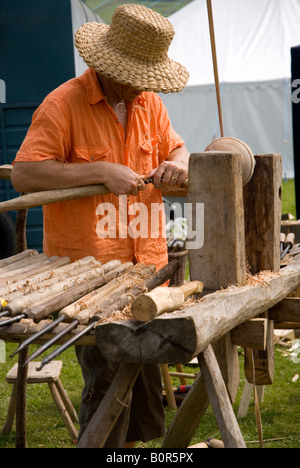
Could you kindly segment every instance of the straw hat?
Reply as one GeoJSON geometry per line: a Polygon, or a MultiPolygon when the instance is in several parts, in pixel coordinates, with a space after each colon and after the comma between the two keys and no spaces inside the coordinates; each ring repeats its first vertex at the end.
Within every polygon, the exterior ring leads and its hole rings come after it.
{"type": "Polygon", "coordinates": [[[120,83],[132,86],[140,90],[168,93],[173,92],[178,92],[184,88],[188,80],[189,74],[185,67],[168,57],[168,50],[175,33],[173,26],[169,21],[156,12],[144,6],[135,4],[126,4],[118,7],[114,12],[110,26],[94,22],[84,23],[75,34],[75,44],[81,56],[88,66],[120,83]]]}

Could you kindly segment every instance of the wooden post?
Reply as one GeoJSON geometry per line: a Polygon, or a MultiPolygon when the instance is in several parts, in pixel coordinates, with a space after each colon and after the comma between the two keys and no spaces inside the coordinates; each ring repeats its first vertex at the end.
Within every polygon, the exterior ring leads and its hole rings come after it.
{"type": "MultiPolygon", "coordinates": [[[[204,203],[204,245],[196,249],[189,248],[190,280],[198,280],[203,282],[207,293],[226,287],[230,284],[246,285],[246,277],[245,240],[241,157],[237,154],[208,152],[191,155],[189,167],[189,189],[187,201],[192,204],[192,210],[195,217],[197,203],[204,203]]],[[[234,415],[228,393],[233,401],[235,397],[239,383],[239,366],[236,346],[231,343],[230,334],[226,334],[215,346],[219,359],[218,365],[213,348],[210,344],[198,357],[202,376],[196,379],[192,387],[193,391],[186,397],[186,401],[178,411],[174,422],[169,430],[163,446],[168,447],[173,446],[174,440],[180,440],[176,431],[179,421],[185,422],[180,448],[188,443],[196,424],[198,424],[208,405],[207,393],[226,446],[231,447],[246,447],[234,415]],[[198,387],[202,390],[202,397],[194,408],[194,415],[189,414],[189,401],[194,401],[193,395],[197,395],[198,387]],[[188,419],[191,429],[187,430],[187,422],[186,415],[192,416],[188,419]],[[220,363],[222,368],[222,375],[219,367],[220,363]],[[228,385],[224,384],[224,376],[228,385]],[[203,392],[204,383],[206,392],[203,392]]],[[[192,225],[197,225],[197,220],[192,219],[192,225]]]]}
{"type": "Polygon", "coordinates": [[[28,359],[29,353],[28,347],[27,347],[19,353],[18,366],[17,380],[16,387],[16,448],[27,448],[27,419],[26,412],[27,406],[26,401],[27,379],[28,369],[28,365],[23,367],[24,362],[28,359]]]}
{"type": "MultiPolygon", "coordinates": [[[[201,248],[189,250],[190,277],[202,281],[206,292],[210,292],[224,288],[231,284],[246,285],[246,277],[245,236],[244,223],[243,194],[241,156],[227,152],[207,152],[205,153],[191,155],[189,170],[189,185],[188,202],[192,204],[194,210],[195,203],[204,203],[204,244],[201,248]]],[[[237,347],[231,343],[230,335],[223,337],[220,342],[214,344],[214,348],[231,401],[234,402],[237,393],[239,382],[239,367],[237,347]]]]}
{"type": "MultiPolygon", "coordinates": [[[[256,165],[253,177],[244,189],[246,254],[250,269],[253,275],[263,270],[270,270],[277,273],[280,269],[280,242],[281,220],[281,198],[282,164],[281,155],[277,154],[255,155],[256,165]]],[[[273,330],[273,323],[269,323],[268,332],[267,347],[265,351],[253,350],[254,359],[255,379],[257,385],[271,384],[273,382],[274,370],[274,353],[273,330]]],[[[251,384],[254,380],[253,371],[253,367],[251,363],[252,350],[245,349],[245,372],[248,380],[251,384]]],[[[263,317],[269,317],[266,311],[263,317]]]]}
{"type": "Polygon", "coordinates": [[[190,158],[189,175],[189,189],[187,200],[193,207],[193,212],[197,203],[204,203],[204,245],[198,249],[189,249],[189,263],[191,280],[198,280],[204,282],[204,291],[209,292],[225,288],[230,284],[237,284],[242,285],[246,284],[245,238],[243,201],[241,155],[224,152],[207,152],[198,154],[192,154],[190,158]]]}
{"type": "Polygon", "coordinates": [[[279,271],[280,267],[280,240],[281,218],[281,194],[282,168],[281,155],[277,154],[267,154],[263,155],[255,155],[256,165],[254,173],[252,178],[244,188],[245,224],[245,232],[246,256],[250,266],[253,275],[263,270],[279,271]]]}

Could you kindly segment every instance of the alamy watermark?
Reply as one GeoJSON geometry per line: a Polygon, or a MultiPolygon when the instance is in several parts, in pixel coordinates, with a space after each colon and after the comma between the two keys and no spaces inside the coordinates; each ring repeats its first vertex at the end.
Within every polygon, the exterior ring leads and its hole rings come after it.
{"type": "Polygon", "coordinates": [[[176,202],[169,206],[162,203],[151,203],[150,206],[140,202],[128,204],[127,195],[120,195],[118,207],[111,203],[100,203],[96,209],[96,213],[100,218],[96,227],[96,232],[99,238],[109,238],[113,239],[130,237],[134,239],[141,238],[150,238],[155,239],[160,237],[160,231],[161,221],[165,216],[169,218],[172,211],[178,217],[186,218],[187,224],[186,249],[200,249],[204,243],[204,203],[184,203],[183,208],[180,203],[176,202]]]}
{"type": "Polygon", "coordinates": [[[6,103],[6,84],[4,80],[0,79],[0,103],[6,103]]]}
{"type": "Polygon", "coordinates": [[[294,79],[292,83],[292,87],[293,89],[296,88],[292,93],[292,102],[295,104],[299,104],[300,102],[300,79],[294,79]]]}
{"type": "Polygon", "coordinates": [[[2,364],[6,363],[6,349],[5,342],[2,340],[0,340],[0,364],[2,364]]]}

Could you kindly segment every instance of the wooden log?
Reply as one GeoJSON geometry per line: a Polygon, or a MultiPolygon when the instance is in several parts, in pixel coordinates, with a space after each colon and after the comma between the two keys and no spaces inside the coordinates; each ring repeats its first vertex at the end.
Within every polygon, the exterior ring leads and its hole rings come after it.
{"type": "Polygon", "coordinates": [[[13,274],[12,271],[17,271],[24,267],[26,268],[27,266],[43,262],[41,261],[46,260],[49,258],[44,254],[38,254],[33,256],[25,258],[14,263],[5,266],[0,269],[0,278],[4,278],[13,274]]]}
{"type": "Polygon", "coordinates": [[[0,260],[0,269],[5,266],[10,265],[8,264],[14,263],[27,257],[38,255],[39,252],[36,250],[32,249],[28,249],[18,254],[5,258],[0,260]]]}
{"type": "Polygon", "coordinates": [[[254,318],[253,320],[247,321],[231,330],[231,339],[233,344],[246,348],[249,348],[261,351],[265,351],[267,344],[267,325],[268,320],[265,318],[254,318]]]}
{"type": "Polygon", "coordinates": [[[6,307],[10,312],[10,315],[13,316],[18,314],[24,312],[24,310],[41,304],[47,299],[66,291],[67,289],[71,289],[79,285],[94,279],[100,276],[101,278],[103,275],[103,270],[102,266],[86,271],[74,277],[69,278],[57,283],[52,284],[45,288],[42,292],[36,291],[30,294],[25,295],[22,297],[18,297],[9,303],[6,307]]]}
{"type": "Polygon", "coordinates": [[[130,261],[129,263],[124,264],[126,267],[120,276],[110,281],[110,282],[89,294],[83,297],[76,302],[61,310],[59,315],[65,317],[66,321],[71,321],[75,317],[82,323],[88,323],[90,317],[96,313],[100,308],[99,303],[104,298],[111,294],[121,286],[125,286],[125,290],[123,292],[131,286],[147,277],[147,274],[153,274],[154,268],[140,264],[133,265],[130,261]]]}
{"type": "Polygon", "coordinates": [[[145,291],[150,291],[155,288],[167,282],[172,277],[179,267],[179,260],[174,259],[163,267],[157,272],[148,279],[142,284],[136,285],[131,288],[125,293],[120,296],[112,305],[106,308],[107,313],[112,313],[113,311],[122,310],[133,302],[135,298],[141,294],[145,291]]]}
{"type": "Polygon", "coordinates": [[[283,299],[300,285],[300,256],[297,256],[291,263],[265,282],[261,281],[257,286],[249,285],[216,292],[204,297],[198,302],[179,311],[164,314],[151,321],[144,324],[135,321],[113,322],[100,325],[96,329],[97,340],[100,345],[103,355],[114,360],[128,362],[158,363],[165,362],[188,362],[209,344],[215,342],[238,325],[257,316],[272,307],[283,299]]]}
{"type": "Polygon", "coordinates": [[[50,257],[50,258],[36,265],[31,265],[25,269],[22,269],[10,276],[4,279],[0,280],[0,286],[2,290],[2,288],[15,283],[22,280],[29,278],[35,275],[40,274],[46,271],[49,271],[49,268],[54,269],[66,265],[70,263],[70,259],[67,257],[50,257]]]}
{"type": "Polygon", "coordinates": [[[132,314],[135,319],[144,322],[151,320],[165,312],[170,312],[178,309],[183,305],[186,298],[195,294],[200,294],[203,290],[203,283],[199,281],[192,281],[184,284],[178,287],[168,287],[170,288],[160,287],[156,288],[150,292],[142,294],[136,298],[132,304],[131,309],[132,314]]]}
{"type": "MultiPolygon", "coordinates": [[[[130,272],[129,276],[123,280],[118,278],[119,280],[119,286],[117,287],[118,282],[107,292],[102,293],[95,296],[95,302],[83,309],[78,313],[76,315],[76,319],[82,324],[88,324],[91,318],[94,320],[102,319],[108,316],[109,314],[106,309],[118,299],[121,294],[130,289],[131,286],[135,283],[144,283],[145,279],[151,275],[155,270],[155,266],[152,266],[152,270],[149,266],[142,268],[142,264],[139,264],[134,267],[141,267],[137,270],[130,272]]],[[[108,286],[110,286],[111,282],[108,286]]]]}
{"type": "Polygon", "coordinates": [[[28,318],[31,318],[37,321],[59,311],[82,298],[84,296],[112,280],[121,274],[129,266],[125,264],[116,266],[114,269],[113,265],[118,263],[118,261],[113,261],[103,265],[104,270],[102,275],[95,278],[89,281],[87,281],[46,300],[38,305],[34,304],[30,309],[25,309],[24,312],[28,318]]]}
{"type": "MultiPolygon", "coordinates": [[[[68,259],[68,263],[63,262],[62,266],[57,266],[60,262],[49,265],[49,269],[39,274],[31,276],[30,277],[8,285],[4,287],[0,288],[0,296],[6,296],[20,290],[24,293],[32,291],[36,289],[41,289],[42,285],[47,286],[47,284],[52,284],[57,281],[62,281],[62,280],[93,268],[94,267],[100,267],[102,264],[93,257],[89,256],[71,263],[68,257],[60,257],[68,259]]],[[[119,265],[122,262],[118,262],[115,266],[119,265]]]]}

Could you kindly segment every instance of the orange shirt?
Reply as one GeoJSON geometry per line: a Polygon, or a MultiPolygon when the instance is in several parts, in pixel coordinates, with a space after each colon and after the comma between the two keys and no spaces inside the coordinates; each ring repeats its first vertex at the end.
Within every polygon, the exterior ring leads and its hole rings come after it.
{"type": "MultiPolygon", "coordinates": [[[[42,161],[46,159],[52,159],[66,163],[93,164],[94,161],[108,161],[129,166],[134,171],[142,175],[146,175],[168,157],[172,150],[183,145],[183,141],[172,128],[165,108],[157,93],[144,92],[132,102],[127,102],[128,121],[126,137],[122,126],[113,110],[106,100],[93,69],[88,69],[84,74],[65,83],[48,95],[35,113],[26,137],[17,154],[15,161],[42,161]]],[[[149,184],[144,191],[139,192],[137,196],[116,196],[112,194],[68,201],[44,206],[44,252],[49,256],[68,256],[73,261],[88,255],[92,255],[103,262],[115,259],[131,262],[134,256],[139,263],[155,264],[158,269],[167,263],[167,251],[164,230],[164,217],[161,192],[149,184]]]]}

